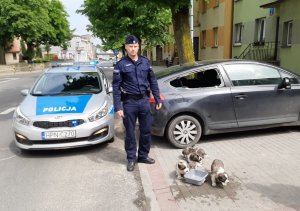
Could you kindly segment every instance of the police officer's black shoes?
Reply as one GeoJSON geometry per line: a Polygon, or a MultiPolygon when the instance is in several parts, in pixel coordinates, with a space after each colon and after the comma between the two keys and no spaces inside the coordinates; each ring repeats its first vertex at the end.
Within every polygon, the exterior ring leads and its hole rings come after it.
{"type": "Polygon", "coordinates": [[[148,157],[145,159],[138,158],[137,161],[139,163],[154,164],[155,162],[155,160],[149,157],[148,157]]]}
{"type": "Polygon", "coordinates": [[[127,167],[127,171],[133,171],[134,170],[135,162],[132,161],[128,161],[127,167]]]}

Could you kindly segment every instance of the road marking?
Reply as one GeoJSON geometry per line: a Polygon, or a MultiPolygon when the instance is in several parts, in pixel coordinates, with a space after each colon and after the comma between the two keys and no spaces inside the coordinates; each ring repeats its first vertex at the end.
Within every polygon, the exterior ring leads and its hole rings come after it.
{"type": "Polygon", "coordinates": [[[5,158],[1,158],[0,161],[3,161],[11,159],[17,156],[15,155],[5,158]]]}
{"type": "Polygon", "coordinates": [[[5,78],[3,79],[4,80],[0,79],[0,84],[3,83],[5,83],[11,81],[21,79],[19,78],[5,78]]]}
{"type": "Polygon", "coordinates": [[[0,115],[6,115],[15,110],[16,108],[17,107],[12,107],[0,113],[0,115]]]}

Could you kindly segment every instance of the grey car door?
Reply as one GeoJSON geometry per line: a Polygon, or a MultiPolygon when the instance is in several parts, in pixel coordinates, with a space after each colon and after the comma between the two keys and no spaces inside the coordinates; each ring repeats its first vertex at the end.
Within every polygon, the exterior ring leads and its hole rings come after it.
{"type": "Polygon", "coordinates": [[[190,111],[198,113],[201,117],[206,125],[206,129],[214,129],[237,128],[237,123],[232,100],[230,87],[225,87],[223,79],[219,70],[216,66],[214,66],[204,69],[203,69],[182,75],[171,82],[174,87],[178,87],[176,93],[182,96],[185,112],[190,111]],[[177,85],[179,80],[181,85],[177,85]]]}
{"type": "Polygon", "coordinates": [[[231,64],[223,65],[232,84],[231,92],[237,119],[239,127],[273,124],[296,121],[298,117],[291,113],[291,89],[279,89],[278,86],[282,80],[278,69],[271,66],[255,63],[246,63],[240,64],[231,64]]]}

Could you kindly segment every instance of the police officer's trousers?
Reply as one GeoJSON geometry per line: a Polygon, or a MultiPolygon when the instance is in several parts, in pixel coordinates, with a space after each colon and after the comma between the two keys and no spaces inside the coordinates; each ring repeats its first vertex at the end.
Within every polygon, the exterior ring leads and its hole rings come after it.
{"type": "Polygon", "coordinates": [[[151,134],[152,116],[150,110],[150,105],[147,97],[137,100],[129,99],[123,102],[123,108],[124,114],[123,123],[126,131],[125,134],[126,135],[125,140],[125,148],[127,155],[127,160],[136,162],[137,142],[136,144],[135,133],[136,122],[138,118],[140,132],[138,152],[138,159],[146,159],[150,150],[151,140],[151,134]]]}

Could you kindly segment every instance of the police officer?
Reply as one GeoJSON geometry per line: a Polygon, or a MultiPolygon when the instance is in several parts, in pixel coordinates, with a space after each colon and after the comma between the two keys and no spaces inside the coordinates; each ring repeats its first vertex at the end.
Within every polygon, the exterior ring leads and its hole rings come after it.
{"type": "Polygon", "coordinates": [[[118,116],[123,118],[123,123],[126,131],[125,138],[125,150],[127,154],[127,158],[128,162],[127,167],[127,171],[133,171],[136,162],[151,164],[155,163],[155,160],[149,157],[148,154],[150,150],[152,116],[150,112],[149,95],[149,89],[151,89],[153,95],[156,103],[156,110],[160,109],[162,105],[159,95],[160,95],[156,78],[152,70],[149,60],[145,57],[138,55],[139,45],[138,39],[133,35],[129,35],[125,41],[125,47],[127,54],[116,65],[113,72],[113,91],[114,107],[118,116]],[[135,138],[135,127],[138,118],[140,133],[138,150],[137,154],[137,144],[135,138]]]}

